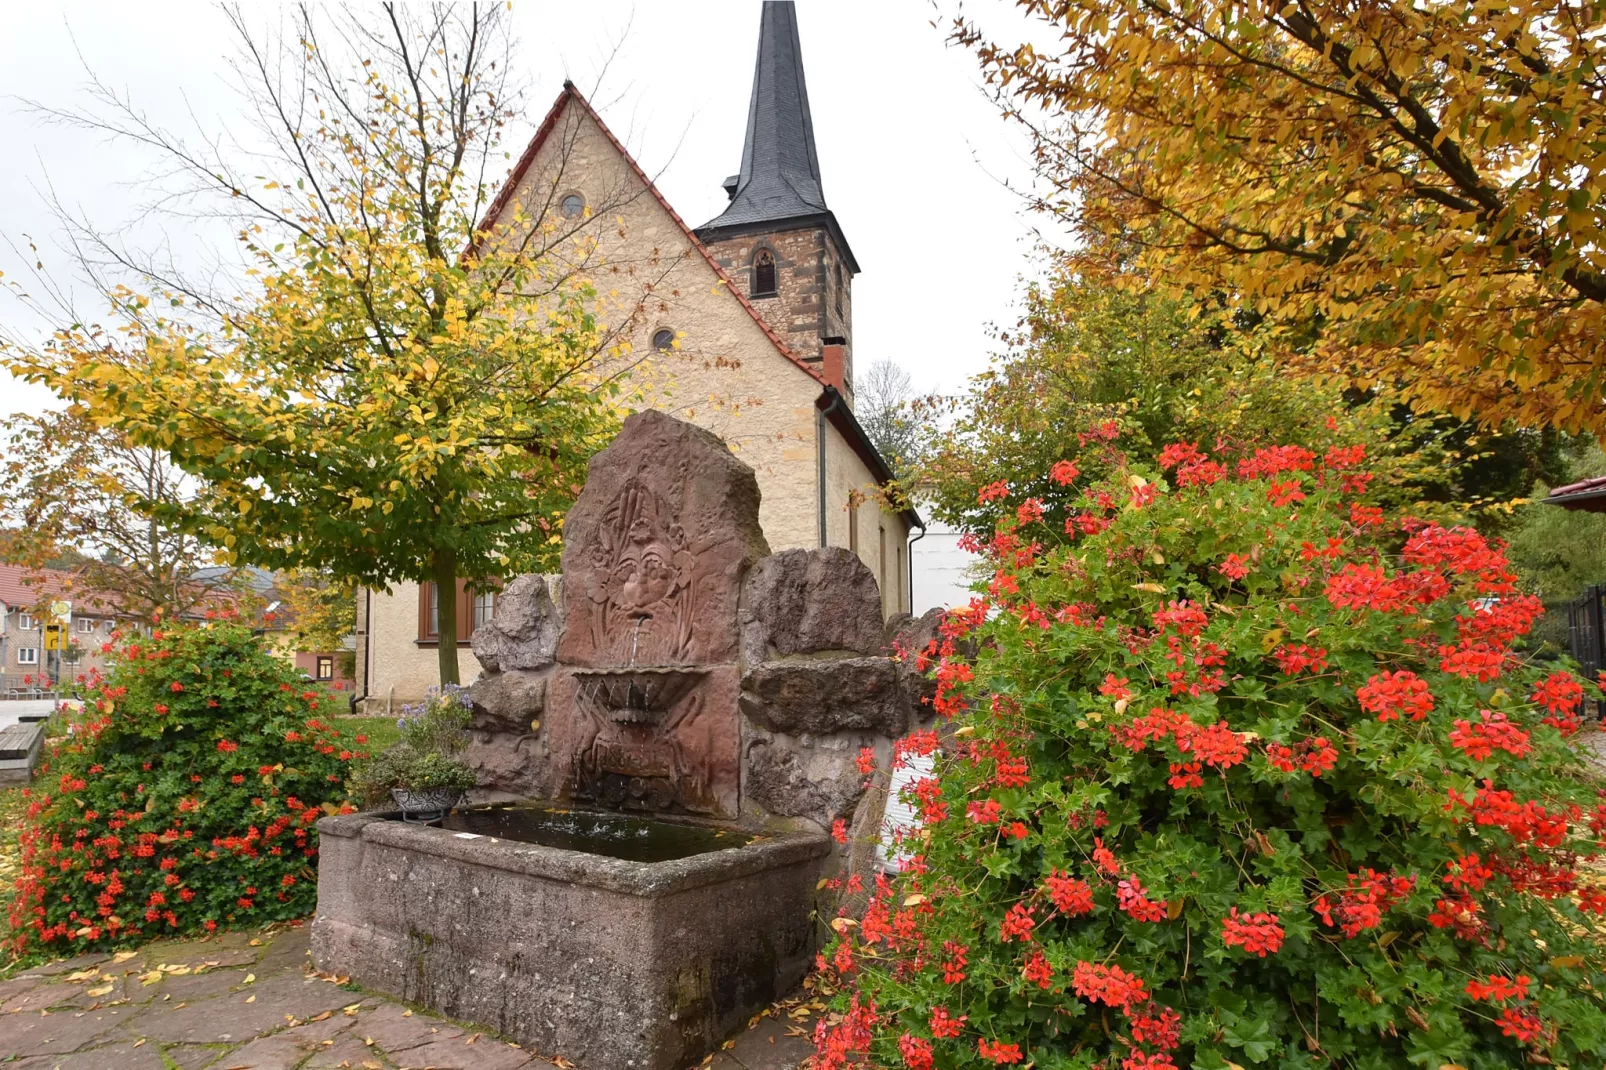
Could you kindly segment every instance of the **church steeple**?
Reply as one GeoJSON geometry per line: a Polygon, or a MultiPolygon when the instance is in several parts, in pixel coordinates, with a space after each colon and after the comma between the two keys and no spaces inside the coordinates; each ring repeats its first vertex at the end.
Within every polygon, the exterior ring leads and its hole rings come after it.
{"type": "Polygon", "coordinates": [[[794,3],[773,1],[763,4],[758,52],[750,102],[740,173],[725,182],[732,203],[723,214],[708,224],[709,229],[758,223],[770,224],[826,212],[803,66],[794,3]]]}
{"type": "MultiPolygon", "coordinates": [[[[796,10],[792,0],[766,0],[762,7],[757,57],[740,170],[722,183],[731,200],[726,210],[695,232],[732,276],[745,284],[748,297],[758,300],[755,307],[803,360],[821,360],[825,344],[839,345],[851,352],[850,283],[860,269],[824,196],[803,65],[796,10]]],[[[842,388],[851,393],[851,356],[847,357],[842,388]]]]}

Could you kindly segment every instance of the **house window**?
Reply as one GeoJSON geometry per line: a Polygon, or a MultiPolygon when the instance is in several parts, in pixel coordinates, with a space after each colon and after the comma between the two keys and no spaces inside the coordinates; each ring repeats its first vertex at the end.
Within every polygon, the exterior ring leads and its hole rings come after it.
{"type": "Polygon", "coordinates": [[[564,218],[573,219],[581,218],[585,209],[585,199],[580,193],[569,193],[562,197],[559,204],[560,213],[564,218]]]}
{"type": "Polygon", "coordinates": [[[757,297],[774,296],[777,292],[777,283],[776,266],[773,254],[768,250],[759,250],[754,259],[752,269],[752,280],[750,296],[757,297]]]}
{"type": "Polygon", "coordinates": [[[675,333],[672,329],[662,328],[655,332],[652,339],[653,348],[660,351],[668,351],[674,348],[675,333]]]}
{"type": "Polygon", "coordinates": [[[17,650],[17,661],[19,665],[38,665],[38,648],[34,647],[19,647],[17,650]]]}
{"type": "Polygon", "coordinates": [[[834,296],[834,302],[836,315],[839,321],[845,325],[844,301],[847,288],[846,278],[841,261],[837,261],[835,265],[835,278],[836,284],[834,296]]]}
{"type": "Polygon", "coordinates": [[[320,681],[328,681],[334,678],[334,659],[332,655],[318,655],[316,659],[316,679],[320,681]]]}
{"type": "Polygon", "coordinates": [[[475,593],[473,600],[473,628],[476,630],[490,622],[494,614],[496,594],[493,590],[492,592],[475,593]]]}
{"type": "Polygon", "coordinates": [[[887,613],[888,574],[887,569],[887,543],[885,527],[878,525],[878,581],[882,595],[883,607],[883,616],[887,613]]]}
{"type": "Polygon", "coordinates": [[[849,528],[848,539],[848,549],[857,555],[859,549],[858,526],[858,516],[859,504],[857,500],[850,498],[848,506],[848,524],[849,528]]]}
{"type": "MultiPolygon", "coordinates": [[[[478,594],[468,591],[465,580],[457,580],[454,598],[457,638],[460,643],[468,640],[478,625],[490,619],[494,611],[495,597],[494,591],[478,594]]],[[[433,643],[439,640],[438,618],[439,598],[437,585],[431,581],[420,585],[418,641],[422,643],[433,643]]]]}
{"type": "Polygon", "coordinates": [[[439,634],[438,624],[439,620],[439,593],[437,585],[433,582],[426,584],[427,592],[427,604],[424,625],[424,633],[426,637],[438,638],[439,634]]]}
{"type": "Polygon", "coordinates": [[[94,619],[86,618],[80,618],[78,622],[79,625],[78,630],[82,633],[94,633],[97,623],[94,619]]]}
{"type": "Polygon", "coordinates": [[[102,622],[104,632],[107,634],[111,634],[116,628],[116,622],[112,619],[107,619],[102,622]]]}
{"type": "Polygon", "coordinates": [[[905,579],[907,573],[904,556],[906,545],[901,543],[895,550],[897,603],[896,612],[912,612],[912,604],[906,600],[905,579]]]}
{"type": "Polygon", "coordinates": [[[18,626],[20,630],[25,631],[35,630],[39,625],[34,615],[27,613],[19,613],[18,618],[18,626]]]}

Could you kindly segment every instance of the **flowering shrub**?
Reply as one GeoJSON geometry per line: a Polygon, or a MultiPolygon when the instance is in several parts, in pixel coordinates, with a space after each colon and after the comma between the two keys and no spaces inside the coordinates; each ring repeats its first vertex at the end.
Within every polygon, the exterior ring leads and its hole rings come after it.
{"type": "MultiPolygon", "coordinates": [[[[905,793],[925,821],[902,877],[880,880],[862,917],[840,919],[818,966],[841,980],[838,1015],[818,1030],[819,1066],[989,1067],[1031,1063],[1040,1068],[1424,1067],[1599,1066],[1606,1051],[1605,974],[1590,933],[1606,894],[1586,885],[1579,863],[1599,853],[1606,813],[1575,746],[1583,700],[1599,691],[1564,669],[1527,664],[1512,648],[1541,610],[1517,587],[1500,548],[1471,530],[1387,523],[1367,501],[1363,450],[1279,448],[1213,458],[1189,444],[1169,446],[1154,467],[1128,462],[1114,442],[1094,442],[1110,464],[1073,457],[1049,475],[1061,483],[1100,466],[1111,474],[1079,490],[1076,509],[1051,532],[1031,502],[1019,502],[980,550],[992,572],[986,596],[950,613],[932,650],[939,712],[956,722],[900,740],[893,761],[940,751],[935,773],[905,793]]],[[[982,495],[1008,499],[1009,486],[992,485],[982,495]]]]}
{"type": "Polygon", "coordinates": [[[166,629],[107,647],[115,659],[109,674],[90,690],[70,734],[53,745],[33,780],[21,838],[21,874],[10,910],[10,946],[15,953],[68,953],[241,922],[258,923],[308,914],[316,901],[316,818],[340,808],[351,751],[326,719],[329,698],[309,689],[290,664],[272,656],[248,628],[230,620],[203,627],[166,629]]]}

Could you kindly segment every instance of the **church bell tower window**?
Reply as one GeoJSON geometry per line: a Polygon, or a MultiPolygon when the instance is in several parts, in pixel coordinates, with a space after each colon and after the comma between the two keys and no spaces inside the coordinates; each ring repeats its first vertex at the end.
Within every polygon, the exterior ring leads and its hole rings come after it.
{"type": "Polygon", "coordinates": [[[750,296],[757,297],[774,296],[777,292],[776,266],[773,254],[767,250],[760,250],[754,258],[752,269],[752,280],[750,296]]]}

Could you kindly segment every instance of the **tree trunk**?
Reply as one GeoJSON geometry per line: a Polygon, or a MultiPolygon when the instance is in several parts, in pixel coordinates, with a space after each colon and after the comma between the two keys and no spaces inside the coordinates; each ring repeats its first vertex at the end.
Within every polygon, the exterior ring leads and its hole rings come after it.
{"type": "Polygon", "coordinates": [[[432,563],[437,594],[438,661],[440,684],[460,684],[457,651],[457,587],[455,571],[455,551],[449,548],[434,550],[432,563]]]}

